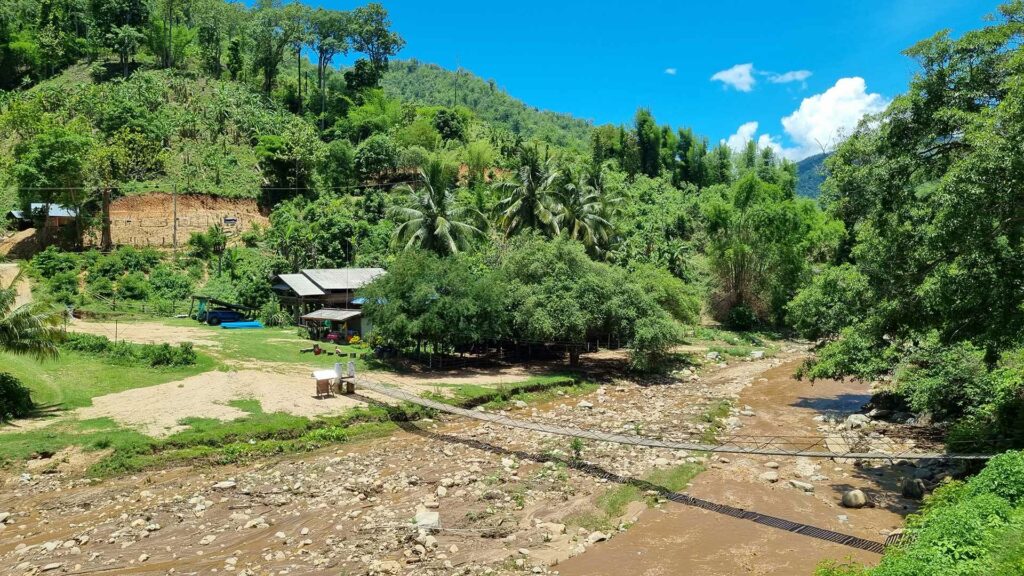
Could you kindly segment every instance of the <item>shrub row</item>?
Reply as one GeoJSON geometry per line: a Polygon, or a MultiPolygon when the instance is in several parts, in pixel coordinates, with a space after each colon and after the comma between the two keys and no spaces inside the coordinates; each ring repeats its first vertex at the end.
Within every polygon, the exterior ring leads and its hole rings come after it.
{"type": "Polygon", "coordinates": [[[194,365],[197,361],[197,355],[191,343],[186,342],[174,347],[166,343],[157,345],[149,344],[137,344],[125,342],[113,342],[104,336],[75,333],[69,333],[61,345],[63,349],[102,356],[116,363],[126,365],[147,365],[153,367],[194,365]]]}

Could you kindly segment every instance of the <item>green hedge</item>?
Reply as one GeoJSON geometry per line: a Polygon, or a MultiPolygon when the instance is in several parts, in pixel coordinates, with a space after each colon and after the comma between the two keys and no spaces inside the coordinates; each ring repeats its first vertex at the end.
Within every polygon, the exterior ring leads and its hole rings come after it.
{"type": "Polygon", "coordinates": [[[75,333],[67,333],[66,339],[62,342],[61,347],[68,350],[103,356],[114,363],[126,365],[147,365],[153,367],[194,365],[198,359],[191,343],[186,342],[174,347],[166,343],[157,345],[128,343],[128,342],[112,342],[104,336],[75,333]]]}

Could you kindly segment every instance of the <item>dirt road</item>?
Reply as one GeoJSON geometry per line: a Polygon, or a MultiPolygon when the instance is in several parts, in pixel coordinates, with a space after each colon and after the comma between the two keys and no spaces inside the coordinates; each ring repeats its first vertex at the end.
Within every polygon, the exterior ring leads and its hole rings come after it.
{"type": "MultiPolygon", "coordinates": [[[[144,473],[97,483],[78,477],[71,463],[54,466],[56,473],[38,476],[13,470],[0,491],[0,514],[11,514],[0,530],[0,573],[16,574],[48,568],[51,573],[132,574],[204,573],[223,570],[231,574],[515,574],[524,572],[574,574],[671,574],[808,573],[818,560],[850,555],[870,561],[873,557],[797,534],[665,503],[649,510],[639,502],[629,507],[620,531],[581,527],[580,515],[591,511],[597,498],[616,485],[609,477],[642,478],[655,469],[699,462],[711,467],[692,484],[694,495],[881,540],[879,531],[900,525],[898,501],[890,509],[839,510],[836,490],[846,484],[871,485],[851,468],[798,461],[780,462],[778,484],[759,483],[757,476],[765,464],[754,458],[733,458],[727,463],[693,454],[606,444],[586,445],[582,452],[588,467],[566,467],[569,439],[495,427],[478,421],[421,422],[391,436],[355,445],[335,445],[302,457],[290,456],[240,467],[190,468],[144,473]],[[785,483],[798,475],[816,486],[811,496],[785,483]]],[[[591,395],[511,411],[517,417],[594,429],[636,431],[669,437],[684,429],[698,434],[708,426],[701,417],[718,399],[739,395],[756,416],[734,416],[749,430],[774,430],[813,425],[812,416],[836,402],[845,410],[861,400],[839,384],[802,389],[788,377],[794,365],[775,359],[735,362],[724,368],[709,366],[696,375],[655,382],[609,381],[591,395]]]]}

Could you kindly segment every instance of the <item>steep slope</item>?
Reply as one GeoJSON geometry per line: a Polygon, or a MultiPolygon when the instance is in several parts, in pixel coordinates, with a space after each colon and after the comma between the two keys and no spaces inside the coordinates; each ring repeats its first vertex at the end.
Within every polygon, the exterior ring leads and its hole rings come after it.
{"type": "Polygon", "coordinates": [[[487,81],[471,73],[463,71],[454,72],[433,64],[427,64],[414,60],[392,62],[382,82],[382,86],[389,95],[408,101],[426,105],[442,105],[449,106],[455,103],[469,108],[480,118],[495,125],[501,126],[528,139],[533,138],[544,140],[560,146],[583,147],[588,143],[592,124],[588,121],[576,118],[571,115],[540,110],[530,107],[506,93],[493,80],[487,81]]]}

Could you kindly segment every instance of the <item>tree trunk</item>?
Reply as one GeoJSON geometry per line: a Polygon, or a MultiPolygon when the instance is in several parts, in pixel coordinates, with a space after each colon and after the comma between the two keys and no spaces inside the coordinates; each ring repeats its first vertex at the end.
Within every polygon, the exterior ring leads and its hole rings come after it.
{"type": "Polygon", "coordinates": [[[577,368],[580,364],[580,350],[578,346],[572,346],[570,349],[570,367],[577,368]]]}

